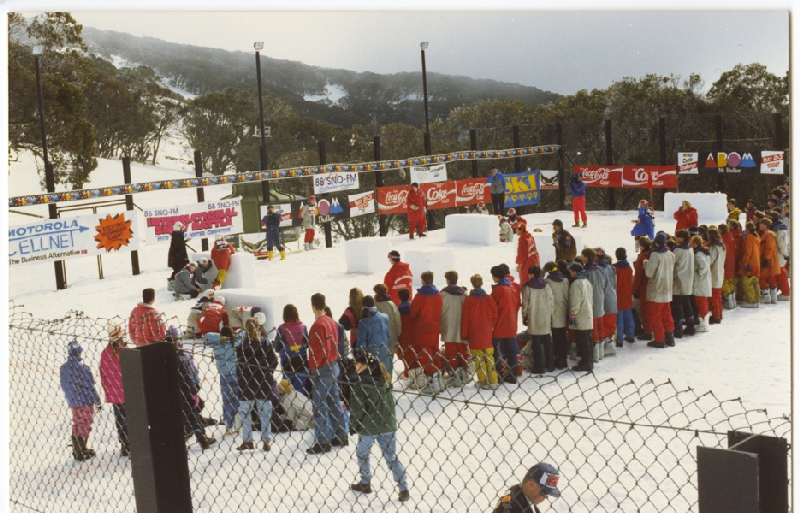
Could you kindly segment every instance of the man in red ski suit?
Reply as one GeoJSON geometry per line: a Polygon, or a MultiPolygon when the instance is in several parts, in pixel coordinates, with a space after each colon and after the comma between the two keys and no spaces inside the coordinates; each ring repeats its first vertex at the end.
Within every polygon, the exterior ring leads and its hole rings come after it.
{"type": "Polygon", "coordinates": [[[412,183],[406,202],[408,210],[407,214],[409,225],[409,238],[414,239],[415,228],[421,238],[425,236],[426,224],[425,212],[427,205],[427,197],[424,191],[420,191],[418,183],[412,183]]]}
{"type": "Polygon", "coordinates": [[[518,223],[516,227],[516,232],[518,236],[518,249],[516,259],[517,269],[520,279],[519,283],[524,284],[529,281],[528,268],[535,266],[540,266],[540,258],[535,241],[531,233],[527,231],[525,223],[518,223]]]}
{"type": "Polygon", "coordinates": [[[393,250],[388,254],[388,258],[392,266],[385,276],[384,283],[387,288],[387,292],[392,300],[398,307],[400,304],[400,299],[398,293],[400,289],[409,289],[409,300],[413,299],[412,283],[413,275],[409,268],[408,264],[400,261],[400,252],[393,250]]]}

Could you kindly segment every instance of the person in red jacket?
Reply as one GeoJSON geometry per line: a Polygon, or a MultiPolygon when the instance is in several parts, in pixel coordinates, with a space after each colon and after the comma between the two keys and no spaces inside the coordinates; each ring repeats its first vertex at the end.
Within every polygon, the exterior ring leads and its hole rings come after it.
{"type": "Polygon", "coordinates": [[[427,204],[427,197],[424,191],[420,191],[418,183],[412,183],[406,202],[408,210],[407,214],[409,226],[409,238],[413,240],[415,229],[416,229],[420,237],[426,236],[425,232],[426,228],[426,220],[425,215],[427,204]]]}
{"type": "Polygon", "coordinates": [[[718,227],[719,232],[722,236],[722,241],[725,247],[726,255],[724,265],[724,280],[721,293],[723,298],[723,307],[726,309],[735,309],[736,305],[735,294],[737,287],[738,278],[736,272],[737,268],[736,263],[736,242],[733,235],[730,231],[728,224],[720,224],[718,227]]]}
{"type": "Polygon", "coordinates": [[[408,264],[400,261],[400,253],[393,249],[388,255],[388,259],[392,266],[385,276],[384,283],[387,288],[387,292],[390,296],[392,301],[399,306],[400,300],[398,293],[400,289],[409,289],[409,298],[413,298],[412,284],[413,276],[408,264]]]}
{"type": "Polygon", "coordinates": [[[645,272],[644,264],[649,258],[652,246],[652,242],[650,238],[646,236],[642,236],[639,240],[640,251],[634,264],[634,277],[632,287],[632,291],[633,297],[638,299],[639,304],[638,311],[642,332],[635,337],[640,340],[651,341],[653,338],[652,330],[647,312],[647,303],[646,294],[648,279],[645,272]]]}
{"type": "Polygon", "coordinates": [[[151,288],[143,289],[143,299],[131,312],[128,323],[128,331],[130,334],[132,342],[138,346],[146,345],[158,341],[163,341],[166,336],[166,326],[163,314],[159,312],[152,306],[155,301],[155,290],[151,288]]]}
{"type": "Polygon", "coordinates": [[[629,342],[635,342],[634,333],[634,323],[632,312],[633,271],[627,259],[627,254],[625,248],[617,248],[615,254],[617,261],[613,266],[615,270],[617,279],[617,325],[616,347],[623,347],[623,340],[629,342]]]}
{"type": "Polygon", "coordinates": [[[475,365],[477,373],[477,381],[476,386],[479,388],[494,389],[498,388],[498,377],[495,367],[494,352],[492,344],[492,335],[493,329],[498,319],[497,305],[492,297],[488,295],[482,287],[483,283],[482,277],[476,274],[469,279],[473,287],[463,304],[461,322],[461,338],[469,343],[471,358],[475,365]]]}
{"type": "Polygon", "coordinates": [[[677,221],[675,231],[683,230],[688,230],[690,227],[699,225],[697,211],[688,200],[684,200],[680,209],[674,213],[674,219],[677,221]]]}
{"type": "Polygon", "coordinates": [[[530,278],[528,274],[528,268],[535,266],[540,266],[540,258],[534,238],[527,230],[526,224],[522,223],[516,223],[516,233],[518,236],[518,247],[516,261],[517,267],[516,269],[519,273],[520,279],[519,283],[524,284],[528,282],[530,278]]]}
{"type": "Polygon", "coordinates": [[[410,374],[411,376],[413,369],[421,369],[428,380],[420,380],[429,384],[429,388],[432,393],[437,393],[444,383],[439,370],[443,367],[443,362],[439,352],[439,339],[441,324],[442,298],[437,288],[433,283],[433,272],[425,271],[421,275],[422,286],[411,303],[409,314],[414,326],[414,337],[411,344],[414,354],[414,360],[409,362],[410,374]]]}
{"type": "Polygon", "coordinates": [[[225,298],[219,295],[215,295],[214,299],[207,305],[204,311],[198,319],[197,324],[203,336],[209,333],[219,333],[222,326],[229,326],[229,317],[225,307],[225,298]]]}
{"type": "Polygon", "coordinates": [[[214,283],[214,288],[217,289],[223,284],[230,266],[231,259],[231,255],[235,253],[235,249],[232,244],[226,241],[222,235],[217,235],[211,251],[211,258],[215,266],[218,270],[218,273],[214,283]]]}
{"type": "Polygon", "coordinates": [[[520,294],[511,287],[511,282],[506,276],[504,265],[492,267],[491,272],[494,283],[491,295],[497,305],[498,317],[493,333],[493,344],[494,354],[498,355],[496,362],[496,369],[503,377],[505,383],[516,384],[517,380],[518,356],[520,352],[516,339],[518,324],[518,312],[521,306],[520,294]]]}

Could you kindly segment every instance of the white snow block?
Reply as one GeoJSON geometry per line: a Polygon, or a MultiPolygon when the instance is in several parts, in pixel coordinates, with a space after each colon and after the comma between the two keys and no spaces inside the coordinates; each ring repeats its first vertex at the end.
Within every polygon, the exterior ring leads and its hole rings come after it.
{"type": "Polygon", "coordinates": [[[391,250],[391,243],[389,239],[385,237],[370,237],[349,240],[345,242],[345,255],[348,272],[367,273],[385,273],[388,267],[388,255],[391,250]]]}
{"type": "Polygon", "coordinates": [[[681,207],[682,201],[688,200],[698,213],[699,222],[702,224],[708,224],[712,223],[716,224],[724,222],[728,216],[727,207],[727,196],[722,193],[665,193],[664,198],[664,215],[667,219],[671,219],[674,213],[681,207]]]}
{"type": "MultiPolygon", "coordinates": [[[[549,261],[555,262],[555,249],[553,245],[552,232],[546,233],[532,233],[540,258],[540,264],[543,265],[549,261]]],[[[582,235],[575,235],[571,233],[577,248],[578,256],[583,248],[583,240],[582,235]]],[[[517,244],[518,238],[515,237],[514,243],[517,244]]]]}
{"type": "Polygon", "coordinates": [[[451,270],[456,270],[455,265],[455,257],[453,251],[449,249],[444,249],[433,248],[422,250],[409,250],[401,253],[401,259],[408,263],[413,274],[413,284],[420,287],[421,283],[420,276],[422,272],[431,271],[434,273],[434,284],[444,286],[445,282],[444,273],[451,270]]]}
{"type": "Polygon", "coordinates": [[[446,242],[462,242],[486,246],[500,244],[499,235],[499,223],[496,216],[477,214],[452,214],[445,217],[446,227],[446,242]]]}
{"type": "MultiPolygon", "coordinates": [[[[251,286],[255,281],[255,258],[252,254],[241,251],[231,255],[231,263],[224,282],[221,289],[236,289],[251,286]]],[[[210,253],[198,253],[190,255],[190,260],[198,261],[204,257],[210,259],[210,253]]]]}
{"type": "Polygon", "coordinates": [[[229,313],[234,308],[243,306],[256,307],[260,307],[265,314],[267,318],[265,325],[266,331],[270,331],[283,323],[282,319],[283,309],[285,305],[291,302],[289,296],[285,294],[270,295],[259,289],[248,289],[240,288],[238,289],[230,289],[219,292],[226,300],[226,309],[229,313]]]}

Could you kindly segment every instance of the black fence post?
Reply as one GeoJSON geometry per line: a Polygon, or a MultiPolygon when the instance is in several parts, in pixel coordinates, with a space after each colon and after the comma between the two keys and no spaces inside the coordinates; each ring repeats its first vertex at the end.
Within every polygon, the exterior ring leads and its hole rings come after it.
{"type": "MultiPolygon", "coordinates": [[[[323,166],[327,164],[326,150],[325,141],[323,140],[318,141],[319,161],[320,165],[323,166]]],[[[323,228],[325,236],[326,248],[332,248],[332,236],[330,222],[326,222],[328,223],[323,223],[323,228]]]]}
{"type": "MultiPolygon", "coordinates": [[[[374,159],[376,162],[381,160],[380,136],[376,135],[373,139],[373,143],[374,159]]],[[[379,235],[382,237],[386,236],[387,232],[386,219],[378,210],[377,214],[379,223],[379,235]]],[[[380,171],[375,171],[374,173],[375,179],[376,193],[377,195],[377,188],[383,187],[383,173],[380,171]]]]}
{"type": "MultiPolygon", "coordinates": [[[[774,150],[779,151],[784,151],[783,143],[782,122],[782,114],[777,112],[773,114],[774,120],[774,129],[775,133],[774,140],[774,150]]],[[[784,176],[789,176],[788,169],[786,157],[784,154],[783,168],[783,172],[784,176]]]]}
{"type": "MultiPolygon", "coordinates": [[[[203,172],[202,155],[200,150],[195,150],[194,154],[195,170],[195,176],[198,178],[202,178],[203,172]]],[[[196,189],[197,199],[198,203],[205,202],[204,195],[204,190],[201,186],[196,189]]],[[[203,252],[208,251],[208,238],[203,238],[201,241],[201,249],[203,252]]]]}
{"type": "Polygon", "coordinates": [[[120,350],[123,384],[126,396],[126,407],[128,435],[131,448],[131,466],[137,510],[158,513],[192,513],[192,499],[186,446],[183,435],[183,417],[181,402],[176,350],[172,345],[165,343],[155,343],[137,348],[124,348],[120,350]]]}
{"type": "Polygon", "coordinates": [[[564,175],[564,165],[563,161],[564,157],[563,148],[563,127],[561,122],[556,122],[556,142],[559,147],[557,155],[558,155],[558,183],[559,205],[559,210],[564,210],[566,181],[564,175]]]}
{"type": "MultiPolygon", "coordinates": [[[[514,125],[512,128],[513,140],[513,144],[514,148],[521,148],[520,130],[518,125],[514,125]]],[[[514,157],[514,165],[515,173],[520,173],[522,170],[522,166],[521,157],[514,157]]]]}
{"type": "MultiPolygon", "coordinates": [[[[724,145],[723,134],[722,115],[715,115],[714,119],[715,123],[715,130],[716,136],[715,151],[717,154],[723,152],[724,145]]],[[[717,168],[717,186],[718,192],[725,193],[725,176],[724,169],[717,168]]]]}
{"type": "MultiPolygon", "coordinates": [[[[130,159],[129,157],[124,157],[122,161],[123,165],[124,183],[127,184],[131,184],[132,182],[130,159]]],[[[132,275],[140,275],[140,269],[138,255],[138,250],[131,251],[131,261],[132,275]]],[[[131,194],[125,194],[126,210],[129,211],[134,211],[134,206],[133,199],[131,194]]]]}
{"type": "MultiPolygon", "coordinates": [[[[663,166],[667,166],[666,145],[666,121],[664,117],[659,117],[658,130],[659,152],[659,165],[663,166]]],[[[664,193],[665,193],[664,189],[658,189],[657,197],[659,198],[660,204],[663,209],[664,193]]],[[[651,205],[654,211],[656,209],[655,205],[651,205]]],[[[677,175],[676,177],[676,184],[677,182],[677,175]]],[[[677,166],[676,171],[677,173],[677,166]]]]}
{"type": "MultiPolygon", "coordinates": [[[[611,119],[607,119],[605,122],[605,131],[606,153],[606,166],[613,166],[612,140],[611,119]]],[[[615,192],[614,188],[608,188],[607,200],[609,210],[616,210],[615,199],[615,192]]]]}
{"type": "MultiPolygon", "coordinates": [[[[477,133],[475,129],[469,129],[470,145],[470,151],[477,151],[477,133]]],[[[471,160],[472,176],[474,179],[479,177],[478,160],[471,160]]]]}

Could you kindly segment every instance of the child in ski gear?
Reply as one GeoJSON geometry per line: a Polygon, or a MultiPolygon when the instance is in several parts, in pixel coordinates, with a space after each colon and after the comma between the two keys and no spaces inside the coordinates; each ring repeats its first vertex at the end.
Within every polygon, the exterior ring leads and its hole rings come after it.
{"type": "Polygon", "coordinates": [[[572,281],[569,288],[569,326],[574,335],[577,353],[581,361],[571,369],[576,372],[593,372],[592,340],[593,324],[593,287],[587,278],[587,274],[582,264],[576,261],[569,266],[569,270],[572,281]]]}
{"type": "Polygon", "coordinates": [[[510,280],[507,276],[507,266],[501,265],[492,267],[491,272],[494,283],[491,295],[497,305],[498,317],[494,327],[493,335],[493,342],[494,354],[498,355],[496,359],[496,367],[504,382],[516,385],[517,379],[518,357],[520,349],[516,342],[518,312],[521,306],[520,294],[512,288],[510,280]]]}
{"type": "Polygon", "coordinates": [[[728,219],[734,220],[738,221],[740,217],[741,213],[740,209],[736,207],[736,202],[735,198],[729,198],[727,204],[728,215],[728,219]]]}
{"type": "Polygon", "coordinates": [[[271,428],[270,421],[272,416],[275,380],[273,375],[278,365],[278,361],[272,346],[266,337],[262,336],[259,329],[258,316],[247,320],[245,327],[242,331],[241,342],[236,348],[236,364],[238,380],[239,398],[239,416],[242,421],[243,443],[236,449],[240,451],[255,449],[252,434],[251,411],[257,409],[260,418],[262,447],[264,451],[269,451],[271,447],[271,428]]]}
{"type": "Polygon", "coordinates": [[[709,265],[711,277],[711,297],[710,304],[711,316],[709,319],[709,324],[720,324],[722,317],[722,288],[724,283],[726,252],[725,246],[722,241],[722,237],[716,226],[711,226],[708,231],[709,241],[708,240],[709,260],[709,265]]]}
{"type": "Polygon", "coordinates": [[[640,251],[634,264],[634,279],[632,287],[632,292],[634,300],[634,307],[639,313],[633,317],[640,331],[636,337],[638,340],[652,341],[652,330],[649,324],[649,317],[647,314],[647,277],[644,268],[644,263],[649,257],[652,246],[652,240],[646,236],[642,236],[639,240],[640,251]]]}
{"type": "Polygon", "coordinates": [[[283,377],[289,380],[296,391],[303,394],[307,394],[308,362],[308,332],[306,326],[300,321],[298,310],[294,304],[286,304],[283,310],[283,323],[278,327],[275,346],[283,372],[283,377]]]}
{"type": "Polygon", "coordinates": [[[723,305],[725,309],[733,309],[737,306],[735,296],[738,286],[739,280],[736,263],[737,246],[733,235],[728,224],[719,224],[718,229],[721,235],[725,250],[724,271],[724,279],[721,292],[723,305]]]}
{"type": "Polygon", "coordinates": [[[650,253],[649,259],[644,262],[645,273],[648,279],[646,294],[648,311],[644,313],[649,317],[649,324],[653,331],[654,340],[647,343],[649,347],[662,348],[675,345],[674,336],[674,331],[677,327],[677,321],[674,321],[670,311],[670,302],[673,297],[675,269],[675,256],[666,245],[667,239],[665,232],[659,232],[654,239],[654,247],[650,253]]]}
{"type": "Polygon", "coordinates": [[[389,345],[391,336],[388,316],[379,312],[375,306],[375,302],[373,297],[368,295],[363,298],[363,303],[361,319],[358,325],[358,333],[356,346],[361,348],[378,358],[378,359],[389,372],[391,372],[392,366],[391,354],[389,350],[389,345]]]}
{"type": "Polygon", "coordinates": [[[414,359],[410,364],[409,375],[411,380],[410,387],[421,389],[423,393],[435,394],[442,391],[445,384],[441,374],[443,364],[439,351],[439,336],[441,329],[442,298],[437,288],[433,283],[433,272],[427,271],[421,274],[422,287],[417,290],[417,294],[411,303],[409,316],[413,319],[414,329],[414,337],[412,343],[414,359]]]}
{"type": "Polygon", "coordinates": [[[384,283],[393,302],[399,306],[400,302],[398,291],[402,289],[409,289],[409,299],[413,298],[412,283],[413,277],[408,264],[400,261],[400,253],[393,249],[388,255],[389,262],[391,263],[391,267],[385,276],[384,283]]]}
{"type": "Polygon", "coordinates": [[[101,354],[99,370],[101,383],[107,403],[112,405],[118,437],[121,447],[120,456],[130,456],[130,450],[126,420],[124,391],[123,387],[121,366],[119,358],[119,349],[126,346],[124,339],[125,334],[123,328],[114,320],[108,321],[107,330],[109,337],[109,343],[101,354]]]}
{"type": "Polygon", "coordinates": [[[699,322],[695,329],[698,332],[704,332],[708,331],[705,317],[709,312],[708,301],[712,293],[712,279],[710,269],[710,251],[703,246],[703,241],[700,236],[696,235],[689,240],[694,253],[694,268],[693,291],[694,300],[697,307],[699,322]]]}
{"type": "Polygon", "coordinates": [[[780,216],[780,212],[776,210],[769,214],[772,224],[770,229],[774,232],[776,236],[778,263],[780,270],[780,275],[776,276],[777,285],[780,292],[777,296],[778,301],[790,301],[790,284],[788,276],[789,259],[791,254],[790,233],[788,226],[783,221],[780,216]]]}
{"type": "Polygon", "coordinates": [[[577,247],[573,238],[569,232],[563,229],[563,223],[560,219],[555,219],[552,224],[553,232],[552,236],[556,257],[556,261],[563,260],[569,262],[573,261],[575,259],[577,252],[577,247]]]}
{"type": "Polygon", "coordinates": [[[604,344],[601,345],[603,329],[603,318],[605,314],[605,299],[604,295],[607,288],[607,276],[596,261],[596,254],[594,249],[590,248],[584,248],[581,253],[581,257],[583,268],[586,272],[587,279],[592,286],[593,300],[592,299],[593,311],[593,326],[592,341],[593,341],[592,352],[593,360],[596,364],[602,357],[601,351],[604,351],[604,344]]]}
{"type": "Polygon", "coordinates": [[[616,335],[616,347],[623,347],[623,340],[629,342],[635,342],[634,335],[634,322],[632,312],[632,301],[633,271],[627,259],[627,251],[623,248],[616,248],[615,255],[618,261],[612,266],[616,274],[617,292],[616,335]]]}
{"type": "Polygon", "coordinates": [[[209,333],[219,333],[222,326],[229,326],[229,317],[225,307],[225,298],[219,294],[215,294],[214,298],[205,308],[203,312],[198,319],[197,325],[203,336],[209,333]]]}
{"type": "Polygon", "coordinates": [[[444,343],[445,357],[450,379],[449,385],[456,386],[462,386],[469,381],[468,369],[470,358],[469,347],[467,341],[461,339],[461,324],[463,307],[466,297],[466,289],[458,285],[458,272],[451,270],[444,274],[447,285],[440,292],[442,299],[441,330],[441,339],[444,343]]]}
{"type": "Polygon", "coordinates": [[[694,255],[689,245],[689,235],[687,230],[681,229],[676,232],[676,246],[673,251],[675,258],[673,288],[672,315],[675,327],[674,334],[675,338],[682,338],[683,334],[694,335],[693,291],[694,269],[694,255]],[[686,325],[685,330],[682,328],[684,321],[686,325]]]}
{"type": "Polygon", "coordinates": [[[514,236],[514,231],[508,221],[502,215],[498,215],[499,222],[500,228],[500,242],[513,242],[514,236]]]}
{"type": "MultiPolygon", "coordinates": [[[[742,306],[748,308],[757,308],[759,302],[757,298],[755,302],[751,301],[752,297],[751,293],[752,283],[751,277],[755,277],[756,281],[760,281],[761,259],[761,240],[754,223],[749,220],[746,225],[746,236],[744,237],[743,244],[744,249],[741,261],[741,274],[749,278],[746,280],[742,280],[742,289],[745,295],[745,302],[742,306]],[[745,266],[749,266],[749,270],[745,270],[745,266]]],[[[758,298],[758,293],[755,297],[758,298]]]]}
{"type": "Polygon", "coordinates": [[[101,405],[100,398],[96,390],[94,378],[89,367],[83,363],[81,355],[84,349],[74,340],[67,344],[67,360],[60,368],[60,384],[72,413],[72,450],[73,458],[78,461],[84,461],[95,456],[95,451],[87,448],[87,441],[92,429],[95,410],[95,404],[100,411],[101,405]]]}
{"type": "MultiPolygon", "coordinates": [[[[553,262],[546,262],[544,269],[548,274],[545,279],[553,295],[554,301],[554,311],[552,319],[551,331],[553,340],[554,352],[554,364],[556,369],[565,369],[568,365],[567,359],[568,355],[568,341],[566,327],[568,322],[569,294],[569,276],[564,277],[564,272],[560,271],[558,265],[553,262]]],[[[566,266],[566,262],[562,260],[566,266]]]]}
{"type": "Polygon", "coordinates": [[[604,302],[604,313],[601,334],[601,342],[605,345],[600,349],[601,357],[616,355],[615,343],[613,337],[617,323],[617,296],[616,273],[611,263],[611,259],[607,256],[602,248],[595,248],[598,264],[605,274],[606,278],[606,287],[603,292],[604,302]]]}
{"type": "Polygon", "coordinates": [[[524,284],[522,292],[522,312],[523,324],[527,324],[527,331],[532,337],[530,341],[522,351],[524,362],[526,354],[532,354],[532,361],[530,367],[533,373],[551,372],[555,369],[553,343],[551,333],[552,319],[555,312],[554,297],[552,291],[546,281],[542,276],[542,269],[538,266],[533,266],[528,269],[531,279],[524,284]]]}
{"type": "Polygon", "coordinates": [[[215,293],[215,289],[209,289],[198,296],[197,303],[190,308],[186,324],[186,329],[182,338],[189,339],[200,337],[200,330],[197,325],[197,321],[207,305],[212,301],[215,293]]]}
{"type": "MultiPolygon", "coordinates": [[[[317,211],[315,196],[312,195],[308,197],[307,204],[302,207],[302,226],[305,231],[304,240],[304,250],[307,251],[315,249],[315,218],[317,211]]],[[[282,259],[284,258],[283,250],[280,250],[282,259]]]]}
{"type": "Polygon", "coordinates": [[[761,236],[760,253],[761,260],[760,283],[762,298],[762,302],[769,304],[777,304],[778,287],[778,283],[777,279],[781,273],[778,256],[778,248],[776,238],[776,234],[771,230],[772,222],[769,218],[761,219],[759,226],[762,232],[761,236]]]}
{"type": "Polygon", "coordinates": [[[759,308],[759,295],[760,291],[759,282],[759,276],[755,274],[753,267],[749,264],[745,264],[742,270],[744,274],[741,276],[740,281],[744,296],[743,308],[759,308]]]}
{"type": "Polygon", "coordinates": [[[498,378],[495,366],[494,351],[492,344],[492,331],[497,322],[498,316],[497,306],[493,298],[487,294],[482,287],[483,283],[482,277],[476,274],[469,279],[473,287],[468,297],[464,301],[461,320],[461,338],[469,342],[470,354],[472,359],[475,363],[477,374],[477,387],[482,388],[496,389],[498,385],[498,378]]]}
{"type": "Polygon", "coordinates": [[[222,235],[217,235],[213,246],[211,250],[211,258],[218,271],[217,274],[214,287],[217,288],[224,283],[228,270],[230,269],[231,257],[235,252],[233,245],[226,241],[222,235]]]}

